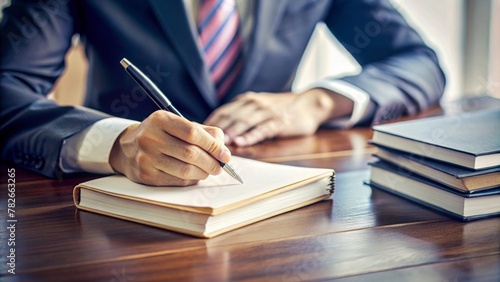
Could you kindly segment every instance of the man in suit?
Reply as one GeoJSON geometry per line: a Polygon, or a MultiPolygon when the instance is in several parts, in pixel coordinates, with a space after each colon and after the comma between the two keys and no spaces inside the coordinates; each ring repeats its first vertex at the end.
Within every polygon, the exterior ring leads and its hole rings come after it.
{"type": "Polygon", "coordinates": [[[222,172],[217,161],[230,161],[230,154],[224,142],[240,146],[250,145],[270,138],[312,134],[321,126],[349,127],[380,122],[417,112],[437,103],[442,95],[445,79],[435,54],[386,0],[251,0],[245,1],[223,0],[75,1],[69,0],[14,1],[5,9],[0,29],[0,75],[2,159],[51,177],[73,172],[122,173],[134,181],[155,185],[190,185],[208,176],[222,172]],[[338,79],[322,79],[302,93],[290,94],[292,81],[311,34],[318,22],[323,22],[361,65],[363,69],[359,74],[338,79]],[[89,62],[87,89],[84,107],[63,107],[45,98],[64,69],[64,57],[73,35],[79,33],[89,62]],[[147,74],[191,122],[158,109],[124,72],[119,63],[124,56],[147,74]]]}

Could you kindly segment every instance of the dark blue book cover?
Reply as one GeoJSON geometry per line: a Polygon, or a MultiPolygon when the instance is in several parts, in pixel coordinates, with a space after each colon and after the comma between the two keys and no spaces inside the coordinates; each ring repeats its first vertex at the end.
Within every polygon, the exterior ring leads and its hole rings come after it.
{"type": "MultiPolygon", "coordinates": [[[[388,151],[388,152],[418,163],[450,175],[459,179],[469,177],[487,174],[498,172],[500,172],[500,166],[479,170],[470,169],[455,165],[424,157],[419,155],[413,154],[383,146],[378,146],[380,149],[388,151]]],[[[500,177],[498,180],[500,186],[500,177]]],[[[377,156],[377,154],[374,155],[377,156]]]]}
{"type": "Polygon", "coordinates": [[[491,167],[500,166],[500,109],[495,109],[462,114],[458,115],[433,117],[374,126],[373,144],[381,145],[438,160],[477,170],[491,167]]]}

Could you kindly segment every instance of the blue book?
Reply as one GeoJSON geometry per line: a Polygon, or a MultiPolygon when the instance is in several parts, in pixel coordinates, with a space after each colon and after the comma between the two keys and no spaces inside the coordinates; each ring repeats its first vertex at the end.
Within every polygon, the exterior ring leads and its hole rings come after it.
{"type": "Polygon", "coordinates": [[[433,117],[374,126],[374,134],[372,140],[374,144],[384,146],[463,167],[478,170],[493,167],[500,166],[500,109],[495,109],[462,114],[458,115],[433,117]]]}
{"type": "Polygon", "coordinates": [[[500,166],[479,170],[475,170],[450,164],[413,154],[391,149],[383,146],[378,146],[375,156],[382,160],[386,161],[392,164],[447,186],[453,189],[461,191],[468,191],[472,193],[489,189],[493,189],[500,188],[500,166]]]}

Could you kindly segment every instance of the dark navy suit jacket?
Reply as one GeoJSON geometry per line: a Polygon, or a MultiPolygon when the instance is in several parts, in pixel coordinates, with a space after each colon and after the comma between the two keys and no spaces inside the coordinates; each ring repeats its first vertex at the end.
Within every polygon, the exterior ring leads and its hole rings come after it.
{"type": "MultiPolygon", "coordinates": [[[[151,77],[187,118],[201,122],[220,104],[212,98],[214,91],[190,27],[182,0],[150,0],[146,1],[106,0],[92,0],[78,1],[64,0],[20,1],[12,0],[11,6],[5,9],[0,29],[0,79],[2,159],[11,161],[18,165],[52,177],[58,176],[57,164],[62,141],[99,120],[112,115],[141,121],[157,108],[124,72],[119,63],[123,56],[127,58],[151,77]],[[75,33],[80,34],[89,62],[89,70],[85,107],[61,107],[45,98],[64,69],[64,58],[75,33]]],[[[240,78],[223,103],[246,91],[284,92],[289,91],[304,50],[317,23],[323,21],[337,38],[364,68],[360,74],[342,79],[365,90],[377,107],[373,123],[416,112],[438,102],[443,92],[444,78],[435,54],[387,1],[365,0],[254,0],[255,25],[249,40],[245,66],[240,78]]]]}

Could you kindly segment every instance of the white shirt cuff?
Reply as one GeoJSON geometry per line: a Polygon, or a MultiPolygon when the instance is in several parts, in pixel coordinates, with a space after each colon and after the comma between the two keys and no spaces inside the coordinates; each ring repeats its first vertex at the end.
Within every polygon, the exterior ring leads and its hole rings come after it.
{"type": "Polygon", "coordinates": [[[308,86],[306,89],[321,88],[329,90],[348,98],[354,102],[353,111],[351,116],[347,118],[338,119],[326,122],[324,125],[334,127],[346,128],[350,128],[362,120],[365,116],[368,110],[370,103],[370,96],[365,91],[354,85],[350,83],[340,80],[321,80],[323,81],[316,82],[308,86]]]}
{"type": "Polygon", "coordinates": [[[110,174],[114,172],[109,163],[109,157],[113,144],[120,134],[128,127],[133,124],[138,124],[139,122],[131,120],[119,118],[106,118],[95,123],[84,130],[63,141],[60,157],[60,166],[63,172],[67,173],[84,171],[86,172],[102,174],[110,174]]]}

